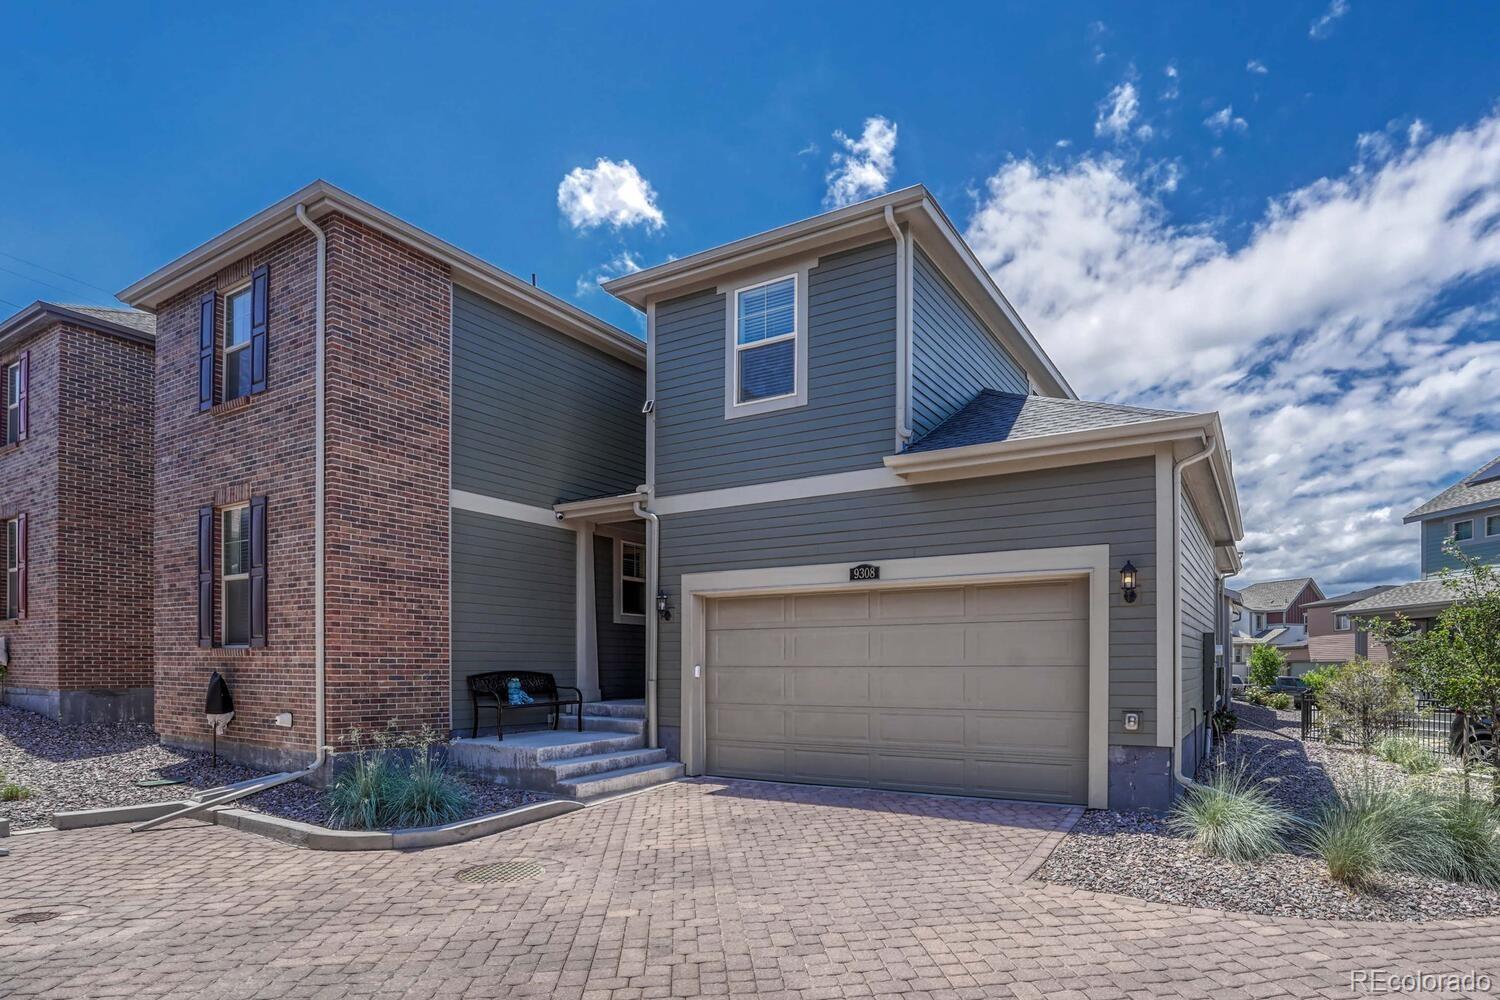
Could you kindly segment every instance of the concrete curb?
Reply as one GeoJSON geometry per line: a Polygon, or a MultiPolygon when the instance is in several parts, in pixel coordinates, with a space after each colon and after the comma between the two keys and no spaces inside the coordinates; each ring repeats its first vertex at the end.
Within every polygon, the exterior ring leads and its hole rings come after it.
{"type": "Polygon", "coordinates": [[[485,816],[436,827],[407,829],[394,831],[365,831],[335,830],[297,821],[246,810],[227,808],[211,810],[214,822],[230,828],[263,836],[296,846],[319,851],[360,851],[407,850],[456,844],[486,836],[581,809],[583,804],[567,800],[548,800],[485,816]]]}
{"type": "Polygon", "coordinates": [[[187,801],[164,802],[54,813],[50,823],[56,830],[69,830],[119,824],[143,822],[188,807],[194,803],[187,801]]]}

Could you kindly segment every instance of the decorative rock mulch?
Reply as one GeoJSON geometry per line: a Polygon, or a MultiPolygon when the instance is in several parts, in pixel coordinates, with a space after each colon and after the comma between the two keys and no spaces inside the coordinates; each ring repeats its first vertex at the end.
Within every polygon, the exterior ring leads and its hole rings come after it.
{"type": "MultiPolygon", "coordinates": [[[[1500,915],[1500,891],[1393,873],[1383,874],[1377,890],[1358,894],[1330,880],[1320,860],[1300,852],[1277,854],[1259,863],[1238,864],[1204,856],[1161,815],[1103,810],[1087,812],[1037,873],[1037,877],[1054,883],[1162,902],[1268,915],[1365,920],[1408,921],[1500,915]]],[[[1299,740],[1296,714],[1235,703],[1241,724],[1226,748],[1227,767],[1242,766],[1265,783],[1270,794],[1287,809],[1309,819],[1333,792],[1336,777],[1367,767],[1400,776],[1399,768],[1349,752],[1299,740]]]]}
{"type": "MultiPolygon", "coordinates": [[[[13,831],[46,826],[55,812],[186,799],[195,792],[260,776],[263,772],[220,760],[217,768],[211,767],[211,755],[161,746],[152,727],[140,724],[65,726],[40,715],[0,704],[0,784],[14,783],[29,789],[29,798],[0,804],[0,817],[9,818],[13,831]],[[183,783],[142,789],[136,782],[156,778],[182,778],[183,783]]],[[[326,819],[320,790],[302,783],[290,783],[244,800],[239,807],[321,825],[326,819]]],[[[462,818],[473,818],[548,798],[538,793],[505,788],[459,775],[471,791],[471,806],[462,818]]]]}

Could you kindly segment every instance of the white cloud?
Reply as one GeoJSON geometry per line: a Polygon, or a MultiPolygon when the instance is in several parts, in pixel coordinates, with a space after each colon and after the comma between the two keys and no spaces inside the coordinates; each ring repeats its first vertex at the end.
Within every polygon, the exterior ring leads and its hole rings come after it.
{"type": "Polygon", "coordinates": [[[567,174],[559,185],[557,198],[559,207],[573,227],[580,230],[606,225],[617,228],[643,224],[649,229],[661,229],[667,221],[656,203],[656,192],[629,160],[615,161],[600,157],[593,168],[576,167],[567,174]]]}
{"type": "Polygon", "coordinates": [[[1161,99],[1165,101],[1176,100],[1180,95],[1180,74],[1175,64],[1168,64],[1164,70],[1164,74],[1168,79],[1168,84],[1161,94],[1161,99]]]}
{"type": "Polygon", "coordinates": [[[583,297],[599,290],[600,284],[605,281],[642,270],[643,266],[636,255],[627,250],[622,250],[608,261],[578,278],[575,285],[575,294],[579,297],[583,297]]]}
{"type": "Polygon", "coordinates": [[[1329,36],[1332,32],[1335,23],[1349,12],[1349,0],[1330,0],[1330,4],[1323,14],[1314,20],[1309,27],[1309,37],[1320,40],[1329,36]]]}
{"type": "Polygon", "coordinates": [[[1117,141],[1124,139],[1129,133],[1139,113],[1139,100],[1137,91],[1133,83],[1126,80],[1111,90],[1109,94],[1098,106],[1094,130],[1096,135],[1109,137],[1117,141]]]}
{"type": "Polygon", "coordinates": [[[1267,67],[1264,63],[1257,59],[1252,58],[1247,63],[1245,68],[1248,72],[1259,75],[1266,75],[1269,71],[1267,67]]]}
{"type": "Polygon", "coordinates": [[[1230,437],[1245,516],[1248,579],[1311,573],[1329,590],[1412,578],[1416,571],[1416,531],[1400,515],[1500,451],[1500,415],[1494,403],[1500,372],[1500,124],[1499,114],[1440,137],[1393,129],[1383,144],[1367,142],[1346,173],[1314,181],[1273,201],[1244,242],[1235,246],[1208,225],[1174,222],[1146,178],[1115,157],[1084,157],[1061,167],[1012,160],[987,181],[967,234],[977,253],[1084,396],[1221,413],[1230,437]]]}
{"type": "Polygon", "coordinates": [[[1204,119],[1204,124],[1216,135],[1223,135],[1225,131],[1231,129],[1242,132],[1247,130],[1248,124],[1245,119],[1234,115],[1232,106],[1226,106],[1204,119]]]}
{"type": "Polygon", "coordinates": [[[826,177],[828,187],[824,201],[828,207],[840,207],[885,192],[895,168],[894,154],[897,141],[897,125],[882,116],[873,116],[865,120],[862,133],[857,140],[835,130],[834,139],[844,148],[832,155],[830,169],[826,177]]]}

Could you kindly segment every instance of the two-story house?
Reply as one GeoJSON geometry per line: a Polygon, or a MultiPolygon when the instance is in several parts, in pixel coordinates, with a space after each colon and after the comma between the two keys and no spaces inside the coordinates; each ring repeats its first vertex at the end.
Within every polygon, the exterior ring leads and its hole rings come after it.
{"type": "Polygon", "coordinates": [[[0,446],[0,520],[5,564],[0,642],[5,703],[70,723],[152,719],[151,603],[151,494],[154,319],[136,311],[37,302],[0,323],[0,400],[5,408],[0,446]]]}
{"type": "MultiPolygon", "coordinates": [[[[1238,617],[1234,625],[1234,664],[1243,667],[1247,666],[1253,646],[1267,644],[1277,647],[1291,664],[1306,664],[1310,658],[1308,643],[1306,608],[1325,597],[1313,578],[1301,577],[1253,583],[1242,588],[1238,617]]],[[[1245,670],[1237,670],[1242,676],[1245,670]]]]}
{"type": "Polygon", "coordinates": [[[1214,654],[1228,640],[1221,581],[1239,568],[1240,511],[1219,417],[1079,400],[924,187],[910,188],[651,268],[606,286],[646,315],[645,343],[332,186],[318,181],[122,291],[122,300],[157,314],[155,624],[157,726],[168,743],[204,744],[203,691],[213,669],[228,677],[238,712],[219,745],[256,762],[307,765],[350,729],[441,727],[457,733],[456,758],[504,779],[547,769],[557,790],[582,797],[687,772],[1120,806],[1167,805],[1208,746],[1207,719],[1227,688],[1214,654]],[[584,734],[480,735],[465,685],[469,674],[503,667],[543,670],[584,692],[584,734]]]}
{"type": "Polygon", "coordinates": [[[1444,549],[1449,540],[1472,559],[1491,564],[1500,563],[1500,457],[1495,458],[1403,517],[1403,523],[1421,523],[1420,580],[1393,587],[1342,609],[1355,617],[1390,617],[1398,613],[1418,622],[1432,619],[1451,604],[1451,592],[1438,576],[1444,570],[1458,569],[1461,564],[1444,549]]]}
{"type": "Polygon", "coordinates": [[[1367,629],[1362,628],[1357,616],[1349,613],[1348,608],[1393,589],[1388,586],[1376,586],[1312,602],[1304,606],[1306,617],[1310,666],[1336,665],[1348,662],[1358,657],[1381,663],[1389,659],[1389,651],[1385,644],[1371,638],[1367,629]]]}

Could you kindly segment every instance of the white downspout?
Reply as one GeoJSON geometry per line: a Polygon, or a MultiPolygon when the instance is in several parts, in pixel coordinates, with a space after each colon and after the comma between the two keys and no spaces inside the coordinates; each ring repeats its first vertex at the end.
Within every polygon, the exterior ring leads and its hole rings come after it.
{"type": "Polygon", "coordinates": [[[1173,777],[1185,787],[1195,787],[1197,782],[1183,773],[1181,721],[1183,712],[1181,680],[1182,670],[1182,645],[1181,636],[1182,614],[1182,587],[1180,563],[1181,513],[1181,497],[1183,470],[1188,466],[1211,457],[1218,448],[1217,438],[1210,438],[1203,449],[1183,459],[1174,462],[1172,470],[1172,526],[1176,543],[1172,545],[1174,627],[1176,634],[1172,639],[1173,659],[1173,756],[1174,760],[1173,777]]]}
{"type": "Polygon", "coordinates": [[[910,340],[910,312],[911,290],[909,284],[908,250],[905,236],[897,224],[891,206],[887,205],[884,211],[884,220],[895,241],[896,251],[896,312],[897,358],[896,424],[899,439],[898,447],[911,439],[913,432],[910,426],[910,340]]]}
{"type": "Polygon", "coordinates": [[[657,514],[646,507],[644,503],[638,501],[633,504],[634,514],[647,521],[647,560],[645,640],[647,747],[653,749],[658,747],[657,695],[657,676],[659,615],[656,605],[656,596],[659,592],[659,519],[657,514]]]}
{"type": "Polygon", "coordinates": [[[315,235],[317,247],[315,298],[315,568],[314,637],[316,759],[309,770],[320,768],[326,762],[327,754],[325,675],[326,658],[325,607],[325,516],[326,500],[325,477],[326,450],[325,441],[326,379],[325,375],[326,239],[324,231],[309,218],[303,205],[296,205],[296,215],[299,221],[315,235]]]}

